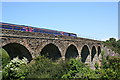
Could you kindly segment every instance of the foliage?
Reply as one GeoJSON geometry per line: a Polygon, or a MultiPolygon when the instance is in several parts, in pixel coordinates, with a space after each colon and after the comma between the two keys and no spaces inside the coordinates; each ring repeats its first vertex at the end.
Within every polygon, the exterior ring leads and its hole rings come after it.
{"type": "Polygon", "coordinates": [[[42,56],[40,56],[36,58],[35,57],[34,61],[29,64],[27,65],[29,65],[28,70],[29,72],[26,78],[61,78],[62,75],[66,73],[66,70],[65,65],[66,67],[65,63],[61,62],[58,64],[49,59],[42,56]]]}
{"type": "Polygon", "coordinates": [[[113,72],[116,74],[114,76],[120,79],[120,57],[114,56],[110,56],[108,59],[108,64],[110,69],[114,71],[113,72]]]}
{"type": "Polygon", "coordinates": [[[97,69],[99,68],[99,64],[96,62],[94,66],[96,70],[97,69]]]}
{"type": "MultiPolygon", "coordinates": [[[[0,65],[0,66],[2,66],[2,68],[5,67],[10,62],[10,58],[8,54],[4,49],[0,48],[0,55],[2,58],[0,58],[0,59],[2,59],[2,60],[0,60],[0,61],[2,61],[2,65],[0,65]]],[[[0,64],[1,64],[1,63],[0,64]]]]}
{"type": "Polygon", "coordinates": [[[68,64],[67,70],[68,68],[68,73],[62,76],[62,78],[74,78],[77,72],[78,74],[80,66],[84,65],[83,64],[79,64],[80,61],[74,59],[70,59],[70,61],[68,61],[67,66],[68,64]]]}
{"type": "Polygon", "coordinates": [[[3,72],[3,79],[11,80],[12,79],[16,79],[25,78],[25,76],[27,72],[26,70],[26,73],[24,69],[24,72],[21,68],[23,65],[23,67],[28,64],[26,63],[28,62],[26,58],[25,58],[21,60],[17,58],[19,57],[17,57],[15,58],[14,59],[9,62],[11,63],[9,63],[4,67],[3,72]]]}
{"type": "Polygon", "coordinates": [[[101,78],[112,79],[113,79],[113,78],[117,80],[118,79],[120,79],[120,57],[114,56],[107,56],[109,57],[105,59],[105,57],[102,61],[102,68],[101,69],[97,71],[96,69],[96,72],[99,72],[101,75],[100,74],[101,78]]]}
{"type": "Polygon", "coordinates": [[[104,41],[104,45],[110,48],[114,51],[120,54],[120,39],[118,40],[115,39],[115,38],[111,38],[108,40],[104,41]]]}
{"type": "MultiPolygon", "coordinates": [[[[27,78],[31,79],[36,78],[53,78],[51,79],[58,78],[56,79],[63,78],[63,79],[70,78],[75,78],[88,79],[86,80],[93,79],[98,79],[103,80],[103,79],[107,80],[114,79],[120,79],[120,58],[114,56],[106,58],[103,57],[102,62],[102,66],[99,70],[98,65],[98,63],[95,64],[96,70],[93,70],[91,69],[86,65],[79,60],[77,59],[72,59],[65,61],[61,61],[58,63],[57,61],[57,63],[43,56],[39,56],[35,58],[31,61],[28,65],[26,59],[20,60],[17,58],[14,59],[10,61],[10,63],[4,67],[3,72],[3,79],[11,80],[12,79],[16,79],[27,78]]],[[[105,53],[103,51],[102,55],[103,54],[102,56],[104,56],[105,53]]]]}
{"type": "Polygon", "coordinates": [[[78,60],[74,59],[70,59],[70,61],[68,63],[68,73],[63,75],[62,78],[84,78],[82,79],[88,78],[86,79],[93,78],[97,78],[97,76],[94,71],[94,70],[91,69],[87,66],[78,60]]]}
{"type": "Polygon", "coordinates": [[[95,75],[95,71],[91,69],[87,66],[78,60],[74,59],[71,59],[64,62],[62,61],[58,63],[54,62],[51,60],[42,56],[40,56],[36,58],[30,63],[29,63],[27,68],[29,73],[27,74],[26,78],[96,78],[98,77],[96,73],[95,75]]]}

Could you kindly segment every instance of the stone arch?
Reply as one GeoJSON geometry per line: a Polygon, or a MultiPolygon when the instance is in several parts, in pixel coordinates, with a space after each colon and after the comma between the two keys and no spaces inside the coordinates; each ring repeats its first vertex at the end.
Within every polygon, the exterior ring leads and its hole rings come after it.
{"type": "Polygon", "coordinates": [[[96,53],[96,49],[95,46],[93,46],[91,52],[91,60],[92,62],[94,58],[96,53]]]}
{"type": "Polygon", "coordinates": [[[76,46],[72,44],[70,45],[69,45],[66,51],[65,56],[66,59],[75,58],[79,56],[79,54],[76,46]]]}
{"type": "Polygon", "coordinates": [[[99,45],[98,47],[98,57],[100,55],[101,51],[101,47],[99,45]]]}
{"type": "Polygon", "coordinates": [[[55,45],[51,43],[50,43],[45,46],[43,48],[40,53],[40,54],[45,56],[46,57],[50,59],[55,60],[59,59],[61,57],[61,53],[58,47],[55,45]]]}
{"type": "Polygon", "coordinates": [[[18,56],[20,58],[18,59],[23,59],[23,57],[25,57],[29,60],[27,61],[31,61],[32,59],[32,57],[28,49],[24,46],[18,43],[11,43],[4,45],[2,48],[6,50],[10,57],[12,59],[18,56]]]}
{"type": "Polygon", "coordinates": [[[81,58],[82,58],[81,60],[84,64],[86,62],[87,58],[90,54],[89,47],[86,45],[85,44],[82,48],[81,53],[81,58]]]}

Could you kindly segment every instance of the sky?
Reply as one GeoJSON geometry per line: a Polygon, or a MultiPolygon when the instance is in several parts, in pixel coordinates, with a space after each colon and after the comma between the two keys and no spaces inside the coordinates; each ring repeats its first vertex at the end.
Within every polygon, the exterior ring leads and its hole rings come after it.
{"type": "Polygon", "coordinates": [[[13,23],[14,24],[27,25],[40,28],[52,29],[55,30],[69,32],[75,33],[80,37],[88,38],[93,39],[101,40],[105,40],[112,37],[117,38],[118,38],[118,3],[116,2],[3,2],[1,3],[2,5],[2,18],[1,22],[13,23]]]}

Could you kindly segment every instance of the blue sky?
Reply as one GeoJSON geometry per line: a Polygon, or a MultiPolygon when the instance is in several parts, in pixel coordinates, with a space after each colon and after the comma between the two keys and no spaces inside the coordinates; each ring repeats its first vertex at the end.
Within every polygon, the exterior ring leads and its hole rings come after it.
{"type": "Polygon", "coordinates": [[[2,22],[6,22],[11,23],[28,25],[41,28],[44,28],[56,30],[75,33],[80,37],[84,37],[101,40],[107,39],[111,37],[113,37],[117,38],[118,36],[118,3],[116,2],[3,2],[2,5],[2,22]]]}

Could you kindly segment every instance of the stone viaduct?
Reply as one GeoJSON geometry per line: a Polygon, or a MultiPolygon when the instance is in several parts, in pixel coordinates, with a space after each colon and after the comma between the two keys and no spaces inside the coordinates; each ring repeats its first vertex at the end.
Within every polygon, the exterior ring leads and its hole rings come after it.
{"type": "Polygon", "coordinates": [[[101,53],[100,55],[103,45],[102,47],[102,42],[100,41],[89,39],[77,37],[78,38],[73,37],[61,36],[56,36],[49,34],[41,33],[27,32],[11,30],[4,30],[6,29],[2,30],[2,34],[0,34],[1,39],[1,43],[0,44],[2,48],[6,50],[11,58],[11,59],[17,56],[21,59],[24,57],[26,57],[29,61],[36,56],[41,55],[45,55],[43,56],[53,59],[51,60],[56,60],[63,59],[63,60],[71,58],[78,58],[84,63],[92,63],[94,64],[97,60],[101,58],[101,53]]]}

